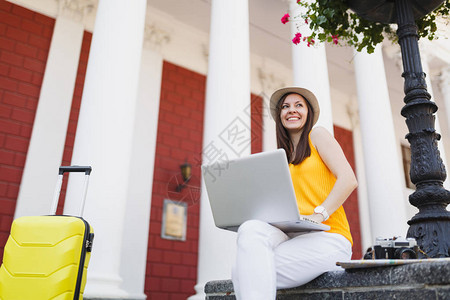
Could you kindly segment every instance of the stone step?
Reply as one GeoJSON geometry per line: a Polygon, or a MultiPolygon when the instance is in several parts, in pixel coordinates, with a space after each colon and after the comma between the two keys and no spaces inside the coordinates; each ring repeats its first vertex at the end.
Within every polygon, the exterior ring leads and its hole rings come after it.
{"type": "MultiPolygon", "coordinates": [[[[322,275],[305,285],[291,289],[279,290],[277,294],[277,300],[288,300],[305,299],[309,300],[330,299],[356,299],[360,300],[399,299],[409,300],[413,299],[428,300],[450,300],[450,260],[442,261],[434,261],[427,262],[397,266],[357,269],[329,272],[322,275]]],[[[233,284],[230,280],[208,282],[205,287],[206,300],[234,300],[233,284]]]]}

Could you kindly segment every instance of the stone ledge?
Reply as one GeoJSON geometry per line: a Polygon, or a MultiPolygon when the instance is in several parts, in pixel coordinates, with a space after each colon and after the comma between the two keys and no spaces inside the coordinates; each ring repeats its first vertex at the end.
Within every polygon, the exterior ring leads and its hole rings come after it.
{"type": "MultiPolygon", "coordinates": [[[[276,298],[280,300],[293,299],[396,299],[425,299],[450,300],[450,261],[437,261],[405,265],[338,271],[325,273],[314,280],[303,286],[291,289],[279,290],[276,298]]],[[[230,280],[208,282],[205,287],[206,300],[235,300],[232,284],[230,280]]]]}

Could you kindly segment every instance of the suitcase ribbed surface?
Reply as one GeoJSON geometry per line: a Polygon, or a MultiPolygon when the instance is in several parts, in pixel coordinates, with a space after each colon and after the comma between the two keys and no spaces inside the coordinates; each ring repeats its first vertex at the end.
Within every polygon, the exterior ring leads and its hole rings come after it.
{"type": "MultiPolygon", "coordinates": [[[[0,300],[67,300],[77,299],[74,295],[79,272],[80,258],[85,243],[84,238],[86,227],[85,222],[80,218],[65,216],[34,216],[18,218],[13,222],[11,233],[4,250],[3,264],[0,269],[0,300]]],[[[84,270],[82,278],[80,293],[81,300],[86,280],[86,273],[91,253],[87,251],[85,261],[82,266],[84,270]]]]}

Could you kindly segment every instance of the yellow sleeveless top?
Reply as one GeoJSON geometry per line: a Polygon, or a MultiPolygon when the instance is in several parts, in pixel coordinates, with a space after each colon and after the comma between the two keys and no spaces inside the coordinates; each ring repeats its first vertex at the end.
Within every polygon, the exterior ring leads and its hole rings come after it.
{"type": "MultiPolygon", "coordinates": [[[[309,138],[309,143],[311,150],[311,155],[307,158],[297,165],[289,164],[289,167],[299,209],[301,215],[309,215],[314,213],[314,208],[321,205],[331,191],[336,181],[335,177],[325,164],[309,138]]],[[[350,229],[344,209],[341,205],[329,218],[324,224],[328,225],[332,228],[327,232],[341,234],[349,240],[353,246],[353,242],[350,229]]]]}

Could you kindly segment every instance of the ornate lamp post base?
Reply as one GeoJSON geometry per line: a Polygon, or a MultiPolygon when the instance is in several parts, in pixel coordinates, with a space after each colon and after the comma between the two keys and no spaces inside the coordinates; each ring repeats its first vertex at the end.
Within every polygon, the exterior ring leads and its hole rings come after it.
{"type": "Polygon", "coordinates": [[[437,145],[440,136],[435,130],[435,118],[434,114],[437,110],[436,104],[430,101],[431,97],[427,90],[419,52],[417,28],[414,19],[422,16],[440,5],[443,0],[434,0],[420,1],[420,5],[414,0],[397,0],[393,1],[377,0],[348,0],[349,7],[361,16],[371,21],[386,23],[397,22],[398,26],[397,33],[401,49],[403,66],[404,71],[402,75],[405,79],[404,88],[405,95],[404,99],[405,105],[400,113],[405,117],[409,132],[406,137],[411,145],[411,179],[417,189],[409,198],[410,203],[420,210],[408,223],[410,227],[406,236],[415,238],[424,253],[420,257],[450,257],[450,212],[445,209],[450,202],[450,191],[444,189],[443,184],[446,178],[446,172],[437,145]]]}
{"type": "Polygon", "coordinates": [[[431,207],[419,207],[419,213],[411,219],[408,223],[410,226],[406,237],[412,237],[416,239],[420,248],[427,255],[423,254],[419,255],[420,258],[440,258],[449,256],[449,249],[450,245],[449,241],[450,225],[450,215],[445,206],[439,207],[441,208],[432,209],[432,213],[426,213],[431,207]]]}

